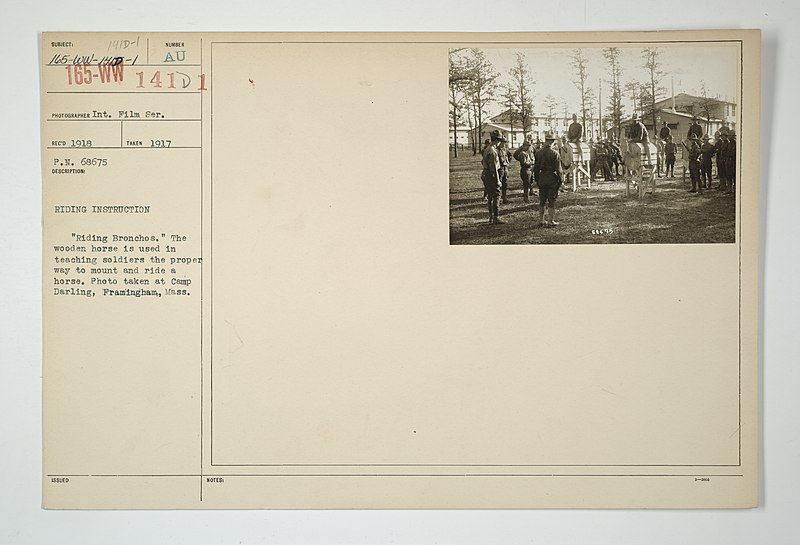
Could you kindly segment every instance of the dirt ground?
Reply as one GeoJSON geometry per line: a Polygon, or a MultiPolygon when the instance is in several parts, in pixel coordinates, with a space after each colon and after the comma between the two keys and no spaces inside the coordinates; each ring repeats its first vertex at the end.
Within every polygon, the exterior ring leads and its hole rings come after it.
{"type": "Polygon", "coordinates": [[[625,196],[625,181],[618,178],[613,182],[596,181],[591,190],[584,187],[575,192],[562,190],[557,201],[557,220],[561,225],[549,228],[538,227],[538,198],[532,198],[530,203],[523,202],[521,181],[517,161],[509,166],[508,204],[500,204],[500,218],[505,225],[490,225],[480,177],[480,156],[465,150],[458,158],[450,157],[450,244],[570,244],[603,243],[621,244],[634,243],[735,243],[735,197],[715,190],[718,180],[713,180],[712,189],[701,194],[689,193],[690,183],[687,171],[685,183],[681,178],[684,167],[675,165],[675,178],[656,178],[656,192],[638,199],[632,186],[630,198],[625,196]]]}

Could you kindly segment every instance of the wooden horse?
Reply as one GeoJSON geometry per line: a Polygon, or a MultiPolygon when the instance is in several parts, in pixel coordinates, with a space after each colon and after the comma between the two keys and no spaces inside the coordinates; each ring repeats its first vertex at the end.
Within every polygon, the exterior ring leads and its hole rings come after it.
{"type": "Polygon", "coordinates": [[[586,181],[587,189],[591,189],[590,160],[590,147],[585,143],[581,142],[579,150],[578,144],[569,142],[565,143],[559,142],[558,151],[564,175],[571,175],[572,179],[573,192],[577,191],[580,186],[583,179],[586,181]]]}
{"type": "Polygon", "coordinates": [[[640,198],[647,192],[647,186],[650,185],[654,194],[655,192],[655,173],[658,156],[658,151],[656,146],[652,142],[648,142],[646,145],[638,142],[631,142],[625,141],[622,146],[626,184],[626,196],[630,196],[630,186],[632,182],[637,190],[637,197],[640,198]]]}

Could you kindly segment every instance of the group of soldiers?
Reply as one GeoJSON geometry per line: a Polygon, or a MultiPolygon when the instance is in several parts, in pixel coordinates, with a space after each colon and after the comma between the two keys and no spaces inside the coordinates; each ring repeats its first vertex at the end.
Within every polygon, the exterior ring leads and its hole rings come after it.
{"type": "MultiPolygon", "coordinates": [[[[508,173],[512,159],[519,161],[524,201],[529,202],[532,196],[539,196],[539,225],[555,227],[555,204],[563,179],[564,166],[554,145],[568,157],[572,157],[571,144],[576,144],[579,160],[583,161],[583,129],[575,114],[566,134],[559,141],[552,131],[546,131],[544,142],[534,142],[531,136],[527,135],[523,144],[512,153],[508,148],[506,139],[499,130],[492,131],[482,150],[482,179],[484,186],[484,197],[488,202],[489,224],[503,224],[499,217],[499,203],[507,204],[508,173]],[[550,217],[544,218],[546,210],[550,217]],[[538,193],[534,189],[534,183],[538,188],[538,193]]],[[[699,118],[695,115],[686,137],[680,144],[686,149],[692,186],[689,192],[702,194],[703,190],[711,188],[712,174],[712,161],[715,156],[719,181],[718,190],[728,194],[735,191],[736,165],[736,132],[724,126],[716,132],[713,144],[699,123],[699,118]]],[[[606,181],[613,181],[624,161],[623,151],[615,137],[597,141],[589,140],[591,180],[599,171],[606,181]]],[[[655,169],[660,177],[663,165],[666,177],[673,177],[678,147],[673,140],[671,127],[664,121],[655,140],[657,155],[655,169]]],[[[639,115],[634,113],[626,136],[629,142],[642,144],[646,154],[645,164],[652,167],[649,134],[639,115]]]]}
{"type": "MultiPolygon", "coordinates": [[[[712,160],[716,155],[717,175],[720,181],[717,189],[727,194],[732,194],[735,189],[736,157],[736,132],[723,125],[715,134],[713,145],[709,136],[705,134],[697,116],[693,116],[686,138],[681,140],[681,144],[687,152],[688,164],[692,186],[689,192],[702,194],[704,189],[710,189],[713,176],[713,167],[712,160]]],[[[673,138],[672,130],[664,120],[655,141],[657,152],[657,175],[661,176],[662,164],[665,168],[663,173],[668,177],[673,177],[678,147],[673,138]]],[[[646,150],[649,142],[647,130],[635,114],[629,135],[631,141],[643,144],[646,150]]]]}
{"type": "MultiPolygon", "coordinates": [[[[735,131],[723,126],[716,132],[713,143],[708,135],[704,133],[697,116],[693,116],[686,138],[680,142],[687,152],[689,170],[692,186],[691,192],[702,192],[702,189],[710,189],[713,176],[712,158],[716,157],[717,173],[720,182],[717,188],[727,194],[733,193],[735,188],[736,152],[735,131]]],[[[589,141],[589,146],[592,156],[590,162],[590,170],[593,182],[596,173],[601,173],[606,181],[614,181],[614,175],[619,175],[619,168],[624,162],[622,150],[616,139],[612,138],[596,142],[589,141]]],[[[672,130],[664,120],[654,143],[657,151],[656,164],[656,173],[660,178],[663,174],[667,177],[674,177],[674,167],[679,149],[672,136],[672,130]]],[[[629,142],[642,144],[645,150],[649,150],[650,137],[646,128],[638,114],[634,114],[626,136],[629,142]]],[[[648,154],[646,160],[647,166],[652,166],[652,159],[648,154]]]]}
{"type": "Polygon", "coordinates": [[[531,196],[539,196],[539,225],[551,227],[559,224],[555,219],[555,204],[562,181],[561,165],[559,155],[552,147],[555,137],[550,130],[545,135],[545,141],[536,147],[530,137],[526,137],[525,143],[512,154],[507,147],[507,142],[498,129],[490,132],[490,138],[485,144],[482,154],[482,172],[481,177],[484,187],[484,198],[488,201],[489,223],[495,225],[504,223],[499,217],[499,202],[507,203],[508,167],[512,159],[516,159],[520,165],[520,177],[523,183],[523,199],[528,203],[531,196]],[[532,189],[534,183],[538,188],[538,193],[532,189]],[[546,219],[545,212],[549,213],[546,219]]]}
{"type": "MultiPolygon", "coordinates": [[[[724,126],[719,129],[715,135],[713,145],[708,134],[704,134],[696,116],[687,134],[688,145],[686,141],[680,142],[688,152],[689,168],[692,186],[689,191],[702,194],[704,189],[711,189],[712,173],[712,160],[716,156],[717,175],[719,179],[719,183],[716,189],[730,195],[735,192],[736,174],[736,135],[735,131],[724,126]]],[[[673,139],[670,134],[669,141],[673,139]]]]}

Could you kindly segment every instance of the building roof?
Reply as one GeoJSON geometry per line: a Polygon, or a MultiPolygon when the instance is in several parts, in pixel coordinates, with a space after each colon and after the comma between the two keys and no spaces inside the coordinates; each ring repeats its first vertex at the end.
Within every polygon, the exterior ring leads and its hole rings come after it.
{"type": "MultiPolygon", "coordinates": [[[[557,113],[551,116],[547,113],[538,112],[531,112],[530,117],[532,118],[561,120],[566,118],[562,115],[558,114],[557,113]]],[[[488,120],[493,123],[496,119],[509,115],[510,111],[507,109],[502,112],[492,116],[488,120]]],[[[517,119],[519,118],[519,112],[513,112],[517,119]]],[[[572,114],[568,114],[567,118],[571,119],[572,114]]]]}
{"type": "Polygon", "coordinates": [[[690,119],[697,117],[699,120],[712,121],[715,119],[713,118],[709,118],[707,119],[700,115],[677,111],[673,110],[670,108],[666,108],[664,109],[659,109],[657,113],[667,113],[673,115],[690,119]]]}
{"type": "MultiPolygon", "coordinates": [[[[486,125],[487,129],[491,127],[504,131],[509,132],[511,131],[511,125],[507,123],[487,122],[486,125]]],[[[514,128],[514,132],[523,132],[522,126],[515,123],[514,128]]]]}
{"type": "MultiPolygon", "coordinates": [[[[674,110],[670,108],[661,108],[656,111],[657,114],[663,113],[684,118],[691,120],[695,115],[700,121],[709,122],[723,122],[723,119],[713,118],[706,118],[701,115],[688,113],[674,110]]],[[[630,124],[631,120],[632,119],[628,118],[622,120],[621,125],[630,124]]],[[[642,116],[644,121],[647,121],[650,116],[649,113],[642,116]]]]}
{"type": "MultiPolygon", "coordinates": [[[[678,93],[673,97],[677,100],[683,100],[688,99],[695,102],[699,102],[705,100],[713,100],[713,101],[725,104],[736,104],[736,103],[714,97],[703,97],[692,95],[685,93],[678,93]]],[[[657,106],[664,103],[668,103],[672,102],[673,98],[672,96],[654,102],[657,106]]]]}

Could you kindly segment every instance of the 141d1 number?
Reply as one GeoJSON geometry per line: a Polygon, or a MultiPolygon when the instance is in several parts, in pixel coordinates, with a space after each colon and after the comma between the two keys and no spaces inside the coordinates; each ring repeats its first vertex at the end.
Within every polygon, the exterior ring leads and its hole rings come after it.
{"type": "MultiPolygon", "coordinates": [[[[160,70],[156,70],[149,79],[149,86],[155,88],[161,88],[174,89],[178,88],[187,89],[191,84],[192,80],[191,76],[182,72],[171,72],[165,73],[165,78],[162,82],[162,74],[160,70]]],[[[145,72],[135,72],[138,79],[137,88],[145,88],[147,79],[145,72]]],[[[206,80],[205,74],[199,74],[197,91],[207,91],[205,84],[206,80]]]]}

